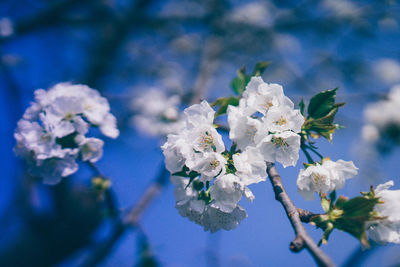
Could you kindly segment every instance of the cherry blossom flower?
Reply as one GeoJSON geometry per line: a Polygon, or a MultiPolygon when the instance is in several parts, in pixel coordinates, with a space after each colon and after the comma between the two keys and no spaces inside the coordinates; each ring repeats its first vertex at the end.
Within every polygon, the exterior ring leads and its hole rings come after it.
{"type": "Polygon", "coordinates": [[[339,160],[335,162],[328,159],[324,159],[322,164],[317,163],[306,168],[300,170],[297,181],[298,191],[305,199],[310,200],[314,199],[314,192],[321,194],[330,192],[334,190],[342,188],[345,184],[346,180],[353,177],[358,174],[358,169],[352,161],[347,161],[339,160]]]}
{"type": "Polygon", "coordinates": [[[369,223],[367,227],[368,232],[371,239],[378,243],[383,245],[387,243],[393,243],[400,244],[400,190],[390,190],[388,189],[394,185],[393,181],[389,181],[384,184],[378,185],[375,191],[376,196],[379,197],[382,202],[375,205],[375,209],[379,214],[379,215],[387,218],[369,223]]]}

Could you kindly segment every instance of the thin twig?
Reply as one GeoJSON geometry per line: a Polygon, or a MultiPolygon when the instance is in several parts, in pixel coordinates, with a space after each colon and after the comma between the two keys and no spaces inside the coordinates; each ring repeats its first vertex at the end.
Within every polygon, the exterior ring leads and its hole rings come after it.
{"type": "Polygon", "coordinates": [[[314,259],[319,266],[335,266],[331,259],[319,248],[308,234],[305,229],[300,218],[298,209],[295,206],[283,187],[281,179],[273,163],[267,163],[267,172],[270,180],[272,184],[275,195],[276,200],[280,202],[284,208],[288,218],[295,232],[296,236],[294,240],[290,243],[290,249],[294,252],[298,252],[305,248],[307,249],[314,259]]]}

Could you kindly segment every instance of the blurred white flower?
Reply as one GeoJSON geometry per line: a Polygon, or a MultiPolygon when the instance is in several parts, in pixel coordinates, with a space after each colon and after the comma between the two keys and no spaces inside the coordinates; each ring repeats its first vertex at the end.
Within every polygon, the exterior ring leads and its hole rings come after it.
{"type": "Polygon", "coordinates": [[[365,108],[364,113],[365,125],[363,126],[361,134],[364,141],[371,144],[378,143],[380,139],[380,137],[385,136],[385,131],[386,131],[393,126],[395,128],[400,128],[400,114],[398,110],[400,106],[400,85],[394,85],[391,89],[388,95],[387,99],[381,100],[370,104],[365,108]]]}
{"type": "Polygon", "coordinates": [[[96,91],[84,85],[74,85],[67,83],[59,83],[47,91],[40,89],[35,91],[35,100],[27,110],[20,121],[14,135],[17,143],[14,149],[16,154],[27,159],[31,173],[43,178],[45,183],[55,184],[63,177],[68,176],[77,171],[78,167],[76,160],[80,154],[83,161],[97,162],[102,156],[103,141],[96,138],[86,138],[85,136],[90,126],[99,126],[104,135],[115,138],[120,133],[116,127],[116,119],[109,111],[108,101],[96,91]]]}
{"type": "Polygon", "coordinates": [[[363,140],[367,141],[368,143],[372,143],[376,142],[379,138],[380,136],[379,131],[376,126],[372,125],[364,125],[362,128],[362,136],[363,140]]]}
{"type": "Polygon", "coordinates": [[[390,187],[394,185],[393,181],[390,181],[384,184],[378,185],[375,191],[376,196],[380,198],[383,202],[375,205],[375,209],[379,214],[380,216],[387,217],[382,220],[378,220],[369,224],[367,228],[370,238],[376,242],[382,245],[388,243],[393,243],[400,244],[400,190],[389,190],[390,187]]]}
{"type": "Polygon", "coordinates": [[[358,168],[354,165],[352,161],[347,161],[339,160],[336,162],[330,160],[324,159],[322,164],[317,163],[308,167],[305,169],[301,169],[298,176],[297,183],[298,191],[305,199],[310,200],[314,199],[314,192],[321,194],[330,192],[334,190],[342,188],[345,184],[346,180],[355,176],[358,172],[358,168]]]}
{"type": "Polygon", "coordinates": [[[322,2],[322,7],[326,10],[330,12],[334,15],[340,18],[345,18],[349,19],[356,18],[362,15],[362,9],[357,6],[356,5],[356,4],[350,1],[344,0],[325,0],[323,1],[322,2]]]}
{"type": "Polygon", "coordinates": [[[100,139],[96,138],[84,138],[82,142],[79,143],[80,150],[82,159],[84,161],[96,162],[102,157],[103,153],[103,147],[104,143],[105,142],[100,139]]]}
{"type": "Polygon", "coordinates": [[[391,84],[398,83],[400,82],[400,63],[396,60],[387,58],[383,58],[376,61],[373,65],[373,69],[378,78],[384,82],[391,85],[391,84]]]}
{"type": "Polygon", "coordinates": [[[168,96],[162,91],[155,89],[152,89],[145,91],[135,97],[132,101],[132,108],[135,113],[131,120],[131,125],[137,128],[144,133],[154,136],[164,136],[171,133],[178,133],[183,126],[183,123],[180,117],[178,107],[180,103],[180,98],[178,95],[168,96]]]}
{"type": "Polygon", "coordinates": [[[0,37],[8,37],[14,34],[14,25],[11,19],[9,18],[4,17],[0,19],[0,37]]]}
{"type": "Polygon", "coordinates": [[[240,5],[233,10],[228,16],[228,20],[236,22],[244,23],[259,26],[267,26],[272,25],[274,20],[274,16],[275,10],[269,10],[273,9],[272,5],[264,2],[253,2],[249,3],[240,5]]]}

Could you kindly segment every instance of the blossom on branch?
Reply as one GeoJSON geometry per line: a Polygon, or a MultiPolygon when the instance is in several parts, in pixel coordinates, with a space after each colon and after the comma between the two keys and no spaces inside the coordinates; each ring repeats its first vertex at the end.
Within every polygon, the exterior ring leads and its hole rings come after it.
{"type": "Polygon", "coordinates": [[[332,191],[338,189],[342,188],[345,184],[346,180],[355,176],[358,172],[358,168],[354,165],[352,161],[347,161],[339,160],[335,162],[329,159],[323,159],[322,164],[316,163],[313,165],[309,166],[305,169],[301,169],[298,176],[297,183],[298,191],[305,199],[310,200],[314,200],[314,192],[321,194],[327,193],[332,191]]]}
{"type": "Polygon", "coordinates": [[[181,215],[203,226],[204,230],[213,232],[222,229],[230,230],[236,227],[240,221],[247,217],[246,212],[239,204],[243,197],[250,202],[255,198],[248,186],[266,180],[266,161],[273,162],[277,161],[282,163],[284,167],[296,165],[299,156],[300,142],[300,132],[304,119],[299,110],[295,110],[293,104],[283,93],[282,86],[275,84],[266,84],[261,77],[253,77],[243,92],[243,96],[240,100],[233,98],[218,99],[213,105],[220,105],[218,112],[214,111],[206,101],[191,106],[184,110],[182,118],[183,127],[178,133],[168,135],[165,144],[161,147],[165,158],[166,167],[172,174],[171,180],[175,185],[176,207],[181,215]],[[233,142],[230,150],[226,150],[222,137],[214,123],[214,117],[226,113],[229,126],[229,137],[233,142]]]}

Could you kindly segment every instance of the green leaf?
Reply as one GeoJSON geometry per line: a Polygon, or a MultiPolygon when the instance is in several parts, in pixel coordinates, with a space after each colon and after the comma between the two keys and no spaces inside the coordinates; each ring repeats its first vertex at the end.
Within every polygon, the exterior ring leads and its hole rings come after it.
{"type": "Polygon", "coordinates": [[[333,123],[337,112],[339,108],[340,107],[344,105],[346,103],[337,103],[339,104],[334,104],[331,110],[325,116],[318,118],[311,118],[307,119],[302,128],[306,131],[308,135],[312,135],[312,132],[316,133],[316,134],[324,137],[330,141],[331,143],[332,139],[332,135],[338,127],[338,125],[333,123]]]}
{"type": "Polygon", "coordinates": [[[305,116],[304,111],[305,107],[305,103],[304,103],[303,99],[301,99],[299,105],[301,114],[304,116],[305,116]]]}
{"type": "Polygon", "coordinates": [[[336,198],[336,190],[334,190],[329,194],[329,198],[331,202],[330,205],[331,203],[330,209],[334,208],[333,207],[333,203],[335,202],[336,198]]]}
{"type": "Polygon", "coordinates": [[[236,94],[239,95],[244,91],[243,81],[239,78],[238,77],[234,78],[231,82],[231,87],[236,94]]]}
{"type": "Polygon", "coordinates": [[[198,191],[199,191],[204,187],[204,183],[199,180],[195,180],[194,182],[193,180],[193,188],[198,191]]]}
{"type": "Polygon", "coordinates": [[[263,61],[256,63],[256,64],[253,70],[253,76],[260,76],[264,73],[265,69],[273,62],[267,61],[263,61]]]}
{"type": "Polygon", "coordinates": [[[233,90],[237,95],[241,95],[242,94],[251,78],[249,75],[246,75],[245,67],[243,65],[237,72],[237,77],[234,78],[231,82],[231,86],[233,90]]]}
{"type": "Polygon", "coordinates": [[[220,98],[211,104],[211,106],[220,106],[215,114],[215,117],[225,114],[226,114],[228,106],[230,105],[234,106],[238,106],[239,105],[239,101],[238,97],[228,97],[224,98],[220,98]]]}
{"type": "Polygon", "coordinates": [[[320,118],[326,115],[333,109],[335,102],[336,92],[338,88],[334,88],[336,89],[323,91],[312,97],[309,104],[308,109],[308,115],[313,118],[320,118]]]}

